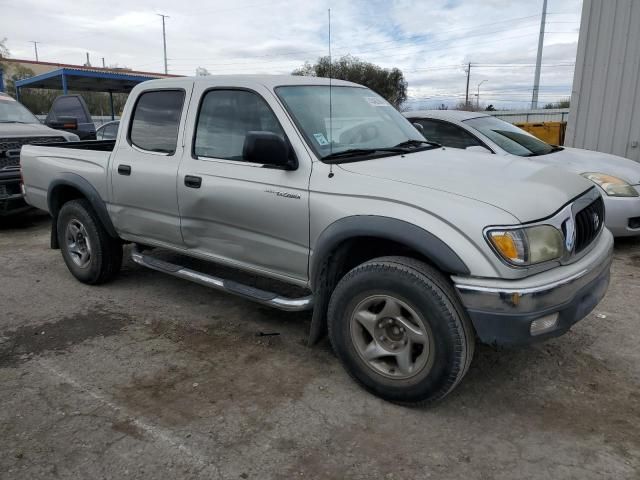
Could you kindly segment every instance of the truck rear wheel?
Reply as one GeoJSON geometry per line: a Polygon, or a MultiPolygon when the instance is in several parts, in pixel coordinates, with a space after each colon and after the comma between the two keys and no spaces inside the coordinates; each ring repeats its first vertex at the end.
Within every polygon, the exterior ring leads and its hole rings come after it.
{"type": "Polygon", "coordinates": [[[456,387],[467,371],[473,356],[475,340],[472,326],[452,287],[441,273],[425,263],[407,257],[383,257],[369,261],[354,268],[343,277],[332,294],[328,310],[329,335],[333,348],[350,375],[367,390],[383,399],[402,404],[421,405],[441,399],[456,387]]]}
{"type": "Polygon", "coordinates": [[[122,262],[122,245],[118,240],[111,237],[101,223],[88,201],[81,199],[70,201],[64,204],[57,217],[57,231],[59,244],[63,258],[69,270],[79,281],[89,284],[99,284],[107,282],[119,272],[122,262]]]}

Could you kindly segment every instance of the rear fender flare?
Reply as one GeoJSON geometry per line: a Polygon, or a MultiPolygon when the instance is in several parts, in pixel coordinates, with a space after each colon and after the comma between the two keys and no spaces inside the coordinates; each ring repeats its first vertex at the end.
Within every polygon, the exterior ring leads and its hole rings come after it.
{"type": "MultiPolygon", "coordinates": [[[[47,200],[49,211],[54,220],[51,230],[55,231],[57,218],[60,209],[62,205],[59,204],[57,196],[63,187],[71,187],[79,191],[90,204],[110,236],[116,239],[119,238],[109,215],[104,201],[91,183],[81,176],[74,173],[63,173],[50,183],[47,195],[47,200]]],[[[54,241],[54,236],[52,232],[52,244],[54,241]]]]}

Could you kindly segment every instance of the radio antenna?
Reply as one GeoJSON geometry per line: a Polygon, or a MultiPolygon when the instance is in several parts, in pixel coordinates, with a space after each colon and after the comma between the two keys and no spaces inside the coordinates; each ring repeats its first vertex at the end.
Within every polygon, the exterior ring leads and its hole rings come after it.
{"type": "MultiPolygon", "coordinates": [[[[332,117],[332,65],[331,42],[331,10],[329,7],[328,12],[328,42],[329,64],[329,130],[328,135],[329,139],[330,153],[331,155],[333,152],[332,146],[333,140],[332,117]]],[[[330,164],[330,169],[329,178],[332,178],[334,176],[333,169],[333,164],[330,164]]]]}

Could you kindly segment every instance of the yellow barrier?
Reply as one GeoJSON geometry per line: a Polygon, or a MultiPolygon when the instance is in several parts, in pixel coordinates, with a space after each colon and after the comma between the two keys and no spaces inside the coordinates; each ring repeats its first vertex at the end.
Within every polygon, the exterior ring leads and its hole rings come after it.
{"type": "Polygon", "coordinates": [[[541,140],[553,145],[563,145],[565,136],[566,126],[566,122],[543,122],[539,123],[515,123],[516,126],[528,132],[541,140]]]}

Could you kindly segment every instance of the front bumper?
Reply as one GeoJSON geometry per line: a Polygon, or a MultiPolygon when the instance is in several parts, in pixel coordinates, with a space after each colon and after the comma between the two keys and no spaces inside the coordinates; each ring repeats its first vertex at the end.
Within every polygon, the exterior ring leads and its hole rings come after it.
{"type": "Polygon", "coordinates": [[[0,172],[0,216],[4,216],[17,214],[27,210],[30,208],[26,203],[20,187],[20,177],[19,172],[13,171],[7,172],[0,172]]]}
{"type": "MultiPolygon", "coordinates": [[[[640,197],[613,197],[603,194],[606,213],[606,226],[612,233],[616,237],[633,236],[640,235],[640,226],[635,226],[638,218],[640,217],[640,197]],[[637,220],[630,222],[633,219],[637,220]]],[[[640,187],[635,186],[638,191],[640,187]]]]}
{"type": "Polygon", "coordinates": [[[453,277],[454,283],[462,301],[468,312],[480,341],[484,343],[502,346],[512,346],[530,343],[565,333],[574,324],[589,314],[604,296],[608,288],[613,251],[613,236],[608,230],[604,229],[592,251],[574,264],[566,265],[520,280],[511,281],[507,280],[453,277]],[[556,320],[548,329],[532,334],[532,322],[543,319],[556,320]]]}

